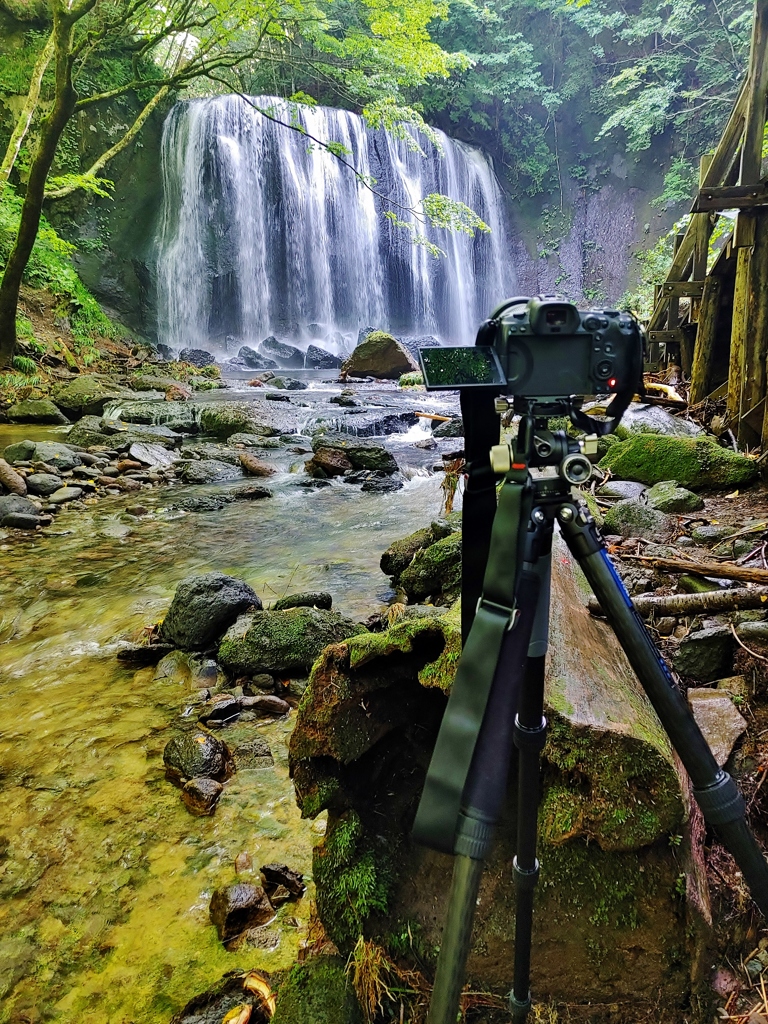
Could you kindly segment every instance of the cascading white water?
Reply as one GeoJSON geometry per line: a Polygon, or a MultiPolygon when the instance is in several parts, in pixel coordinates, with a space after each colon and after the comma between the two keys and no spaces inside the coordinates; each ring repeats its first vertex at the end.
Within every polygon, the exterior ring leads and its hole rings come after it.
{"type": "Polygon", "coordinates": [[[164,202],[158,245],[158,297],[160,340],[176,349],[191,347],[233,351],[243,344],[255,346],[269,333],[295,343],[318,337],[325,348],[352,347],[360,327],[368,325],[406,336],[435,334],[445,343],[471,344],[478,324],[513,289],[514,276],[507,254],[501,192],[489,161],[481,152],[439,133],[444,153],[420,138],[425,157],[383,130],[369,130],[361,117],[345,111],[322,107],[294,107],[269,96],[254,100],[286,123],[296,116],[307,132],[319,139],[343,144],[352,153],[348,159],[361,174],[376,178],[376,190],[398,206],[390,206],[364,187],[348,168],[301,133],[270,121],[235,95],[178,103],[165,121],[162,146],[164,202]],[[424,195],[437,192],[468,204],[491,228],[491,233],[467,234],[418,226],[447,256],[437,259],[383,215],[391,207],[401,220],[414,220],[403,208],[413,208],[424,195]]]}

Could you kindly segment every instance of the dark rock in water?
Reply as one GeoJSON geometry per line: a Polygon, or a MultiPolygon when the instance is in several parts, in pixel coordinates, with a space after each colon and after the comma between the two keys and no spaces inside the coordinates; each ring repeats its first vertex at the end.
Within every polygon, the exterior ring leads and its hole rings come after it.
{"type": "Polygon", "coordinates": [[[247,433],[259,436],[273,436],[281,433],[278,429],[270,425],[259,422],[256,418],[258,411],[254,409],[253,404],[248,402],[213,402],[201,408],[200,417],[200,428],[203,433],[222,438],[227,438],[236,433],[247,433]]]}
{"type": "Polygon", "coordinates": [[[36,495],[45,496],[49,495],[60,488],[63,482],[61,478],[55,475],[46,473],[34,473],[26,478],[26,482],[29,492],[36,495]]]}
{"type": "Polygon", "coordinates": [[[313,489],[318,488],[325,488],[331,486],[330,480],[326,479],[309,477],[305,477],[297,481],[297,486],[313,489]]]}
{"type": "Polygon", "coordinates": [[[38,442],[35,447],[35,459],[44,463],[56,470],[64,472],[72,469],[81,464],[80,456],[67,445],[53,442],[38,442]]]}
{"type": "Polygon", "coordinates": [[[333,612],[307,608],[294,608],[280,611],[260,611],[242,616],[227,632],[220,643],[218,660],[224,668],[239,675],[251,675],[264,672],[277,673],[307,672],[323,648],[329,644],[339,642],[364,631],[363,627],[333,612]]]}
{"type": "MultiPolygon", "coordinates": [[[[244,977],[241,971],[229,972],[212,988],[190,1000],[182,1010],[172,1018],[170,1024],[221,1024],[231,1011],[246,1006],[252,1008],[248,1024],[269,1024],[271,1017],[271,1010],[265,1007],[259,993],[253,991],[255,979],[260,979],[266,991],[270,991],[269,976],[262,971],[250,971],[244,977]]],[[[348,1024],[340,1020],[335,1024],[348,1024]]]]}
{"type": "Polygon", "coordinates": [[[34,515],[16,512],[6,513],[1,519],[0,517],[0,527],[28,530],[34,530],[40,523],[39,515],[34,515]]]}
{"type": "Polygon", "coordinates": [[[0,459],[0,486],[11,493],[23,496],[27,494],[28,488],[25,477],[18,472],[4,459],[0,459]]]}
{"type": "Polygon", "coordinates": [[[232,773],[233,765],[231,754],[227,745],[216,737],[205,731],[200,730],[182,734],[170,740],[166,746],[163,755],[167,776],[178,785],[191,778],[200,777],[212,778],[223,783],[232,773]]]}
{"type": "Polygon", "coordinates": [[[364,469],[377,470],[387,473],[394,473],[398,471],[398,466],[393,456],[382,446],[347,433],[330,431],[317,433],[313,436],[312,443],[313,452],[317,452],[321,449],[331,449],[343,453],[355,469],[364,469]]]}
{"type": "Polygon", "coordinates": [[[171,643],[163,643],[145,644],[131,643],[121,647],[117,654],[117,660],[136,668],[157,664],[161,659],[175,649],[171,643]]]}
{"type": "Polygon", "coordinates": [[[375,331],[360,344],[342,365],[342,372],[352,376],[360,377],[371,376],[382,379],[398,379],[403,374],[418,368],[417,363],[408,351],[393,336],[380,331],[375,331]]]}
{"type": "Polygon", "coordinates": [[[40,513],[36,504],[30,499],[26,497],[14,494],[0,496],[0,520],[10,515],[21,515],[38,517],[40,513]]]}
{"type": "MultiPolygon", "coordinates": [[[[453,597],[458,593],[461,583],[461,534],[457,532],[441,538],[433,543],[417,546],[422,530],[397,543],[403,546],[398,552],[393,552],[394,544],[382,557],[382,567],[386,563],[389,569],[402,565],[411,547],[416,547],[413,555],[399,574],[393,572],[393,583],[403,590],[411,601],[420,601],[429,596],[443,600],[453,597]]],[[[422,538],[426,542],[434,535],[431,531],[422,538]]]]}
{"type": "Polygon", "coordinates": [[[233,494],[219,494],[217,495],[184,498],[167,507],[171,510],[179,510],[191,512],[205,512],[218,511],[234,500],[233,494]]]}
{"type": "Polygon", "coordinates": [[[305,470],[312,476],[322,478],[345,474],[353,468],[352,463],[344,452],[331,448],[319,447],[315,452],[312,458],[305,463],[305,470]]]}
{"type": "MultiPolygon", "coordinates": [[[[304,382],[294,378],[279,376],[274,376],[269,382],[270,386],[281,390],[294,391],[307,389],[308,385],[304,382]]],[[[266,396],[269,399],[271,397],[268,392],[266,396]]]]}
{"type": "Polygon", "coordinates": [[[330,398],[328,402],[344,407],[353,408],[360,407],[360,403],[354,398],[354,392],[348,389],[344,389],[339,395],[335,395],[330,398]]]}
{"type": "Polygon", "coordinates": [[[286,402],[290,403],[290,398],[286,395],[280,393],[272,392],[267,392],[264,397],[267,400],[275,402],[286,402]]]}
{"type": "Polygon", "coordinates": [[[279,449],[283,447],[283,442],[282,438],[270,437],[266,437],[241,432],[230,435],[227,441],[227,445],[234,447],[253,447],[265,449],[279,449]]]}
{"type": "Polygon", "coordinates": [[[304,366],[304,354],[300,349],[278,341],[274,336],[270,336],[263,341],[259,347],[259,351],[277,362],[279,366],[286,368],[300,368],[304,366]]]}
{"type": "Polygon", "coordinates": [[[246,474],[259,477],[265,477],[274,475],[276,469],[268,463],[260,459],[250,452],[243,451],[236,454],[240,465],[246,474]]]}
{"type": "Polygon", "coordinates": [[[323,339],[325,332],[325,328],[321,324],[315,323],[307,324],[307,332],[313,339],[323,339]]]}
{"type": "Polygon", "coordinates": [[[315,345],[310,344],[307,349],[305,356],[305,366],[309,368],[328,369],[332,369],[341,367],[342,362],[341,358],[315,345]]]}
{"type": "Polygon", "coordinates": [[[464,427],[462,417],[457,417],[445,422],[441,423],[433,429],[433,437],[438,438],[452,438],[464,436],[464,427]]]}
{"type": "Polygon", "coordinates": [[[177,463],[175,468],[177,476],[182,482],[189,484],[203,484],[214,483],[231,479],[235,479],[241,476],[239,468],[228,463],[215,459],[206,459],[204,460],[181,460],[177,463]]]}
{"type": "Polygon", "coordinates": [[[271,750],[267,742],[258,737],[239,745],[232,751],[237,771],[273,767],[274,761],[271,750]]]}
{"type": "Polygon", "coordinates": [[[332,594],[325,592],[304,592],[284,597],[275,602],[271,610],[282,610],[295,607],[313,607],[325,610],[330,610],[332,606],[332,594]]]}
{"type": "Polygon", "coordinates": [[[198,349],[193,349],[185,348],[179,354],[179,359],[189,363],[199,368],[215,364],[215,357],[210,353],[204,350],[198,349]]]}
{"type": "Polygon", "coordinates": [[[63,425],[68,424],[69,420],[50,399],[26,399],[13,404],[7,409],[6,414],[11,422],[26,423],[55,424],[63,425]]]}
{"type": "Polygon", "coordinates": [[[83,493],[83,488],[72,486],[65,486],[58,489],[48,496],[48,502],[52,504],[63,504],[77,499],[81,497],[83,493]]]}
{"type": "Polygon", "coordinates": [[[260,355],[256,350],[244,345],[239,350],[237,355],[238,360],[242,362],[246,367],[251,368],[265,369],[273,367],[265,365],[265,357],[260,355]]]}
{"type": "Polygon", "coordinates": [[[289,713],[290,709],[290,705],[279,697],[275,695],[253,695],[251,696],[245,696],[239,699],[242,710],[246,711],[251,711],[257,714],[282,716],[289,713]]]}
{"type": "Polygon", "coordinates": [[[240,614],[248,608],[262,609],[261,600],[246,582],[220,573],[213,572],[186,578],[178,584],[173,600],[161,627],[161,637],[186,650],[202,649],[214,642],[240,614]]]}
{"type": "Polygon", "coordinates": [[[157,343],[155,347],[157,354],[162,361],[174,361],[176,357],[174,350],[169,346],[162,343],[157,343]]]}
{"type": "Polygon", "coordinates": [[[268,488],[253,484],[246,484],[235,489],[231,492],[231,496],[236,500],[257,500],[272,497],[272,493],[268,488]]]}
{"type": "Polygon", "coordinates": [[[13,443],[5,448],[3,452],[3,456],[8,463],[12,464],[16,462],[30,461],[35,457],[36,447],[36,442],[25,440],[13,443]]]}
{"type": "Polygon", "coordinates": [[[389,493],[401,489],[404,485],[404,481],[400,474],[384,474],[376,472],[367,472],[366,477],[363,481],[361,491],[368,493],[389,493]]]}
{"type": "Polygon", "coordinates": [[[271,863],[261,867],[261,873],[264,879],[264,887],[269,895],[270,889],[279,885],[285,887],[292,895],[301,896],[306,890],[306,886],[303,881],[303,874],[283,864],[271,863]]]}
{"type": "Polygon", "coordinates": [[[217,889],[212,896],[210,906],[210,919],[216,927],[220,940],[226,945],[239,937],[249,929],[259,927],[274,918],[274,911],[263,888],[250,883],[242,882],[217,889]]]}
{"type": "Polygon", "coordinates": [[[681,675],[690,677],[703,682],[710,682],[731,674],[734,640],[731,631],[726,627],[715,626],[690,633],[682,640],[673,660],[674,669],[681,675]]]}
{"type": "Polygon", "coordinates": [[[181,797],[183,803],[191,813],[197,816],[209,816],[214,813],[216,805],[223,790],[223,786],[215,780],[207,777],[191,778],[182,788],[181,797]]]}
{"type": "Polygon", "coordinates": [[[228,693],[222,693],[208,701],[198,716],[199,721],[212,726],[220,726],[237,718],[241,711],[240,699],[228,693]]]}

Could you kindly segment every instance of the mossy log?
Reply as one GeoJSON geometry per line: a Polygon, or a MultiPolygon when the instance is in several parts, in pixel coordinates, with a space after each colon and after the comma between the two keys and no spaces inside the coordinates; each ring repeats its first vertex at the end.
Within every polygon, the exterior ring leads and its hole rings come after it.
{"type": "MultiPolygon", "coordinates": [[[[703,890],[686,837],[687,789],[666,736],[607,625],[591,618],[585,607],[589,590],[560,542],[553,556],[552,634],[547,677],[547,712],[551,727],[544,758],[540,856],[543,865],[535,920],[534,989],[538,996],[574,1001],[682,1004],[688,999],[697,958],[686,892],[703,890]]],[[[438,947],[451,871],[451,859],[414,845],[409,832],[460,651],[460,622],[456,605],[445,616],[403,621],[383,633],[353,637],[327,649],[316,663],[300,706],[290,749],[291,768],[301,812],[310,818],[328,809],[328,829],[313,858],[318,910],[326,929],[342,951],[348,951],[361,932],[382,942],[394,953],[431,962],[438,947]]],[[[508,991],[513,953],[514,897],[511,863],[514,852],[514,801],[510,799],[482,886],[469,965],[471,983],[501,993],[508,991]]]]}

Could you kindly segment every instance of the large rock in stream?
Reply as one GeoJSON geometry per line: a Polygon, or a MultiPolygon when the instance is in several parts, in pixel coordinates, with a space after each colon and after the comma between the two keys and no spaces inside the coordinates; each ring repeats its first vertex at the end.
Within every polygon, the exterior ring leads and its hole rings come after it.
{"type": "Polygon", "coordinates": [[[611,470],[613,476],[637,481],[650,485],[665,481],[674,480],[683,487],[696,489],[707,488],[723,489],[741,486],[757,478],[758,472],[757,462],[740,453],[719,446],[714,439],[707,437],[679,437],[648,433],[637,433],[618,443],[612,445],[599,463],[600,468],[611,470]]]}
{"type": "Polygon", "coordinates": [[[418,368],[416,361],[402,344],[391,335],[381,331],[372,331],[355,349],[342,366],[342,373],[358,377],[370,376],[381,379],[398,379],[403,374],[418,368]]]}
{"type": "MultiPolygon", "coordinates": [[[[588,588],[561,542],[553,556],[553,602],[546,696],[549,731],[543,766],[544,789],[540,815],[542,875],[536,898],[532,987],[538,998],[623,1005],[634,1014],[641,1005],[684,1005],[697,981],[698,936],[705,934],[709,911],[700,851],[690,840],[688,791],[666,736],[609,628],[585,611],[588,588]],[[682,846],[667,839],[683,835],[682,846]]],[[[313,668],[290,744],[291,771],[303,816],[312,818],[327,808],[329,828],[313,855],[318,911],[331,939],[347,953],[361,931],[386,947],[406,926],[430,961],[439,945],[452,866],[451,859],[413,844],[409,833],[461,647],[458,606],[441,617],[407,619],[384,632],[354,637],[326,649],[313,668]]],[[[506,809],[481,889],[468,967],[471,985],[503,995],[509,988],[514,929],[514,807],[506,809]]]]}
{"type": "Polygon", "coordinates": [[[249,608],[261,609],[262,605],[260,598],[245,581],[216,572],[186,578],[178,584],[173,600],[161,627],[161,637],[188,651],[204,649],[220,637],[242,612],[249,608]]]}

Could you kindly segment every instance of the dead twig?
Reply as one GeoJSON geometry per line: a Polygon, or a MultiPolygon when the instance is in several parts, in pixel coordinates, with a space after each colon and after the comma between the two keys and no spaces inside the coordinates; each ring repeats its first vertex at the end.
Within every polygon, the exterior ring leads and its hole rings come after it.
{"type": "Polygon", "coordinates": [[[738,644],[751,656],[764,662],[768,662],[768,657],[763,656],[752,650],[744,644],[738,636],[734,626],[730,624],[731,631],[738,644]]]}

